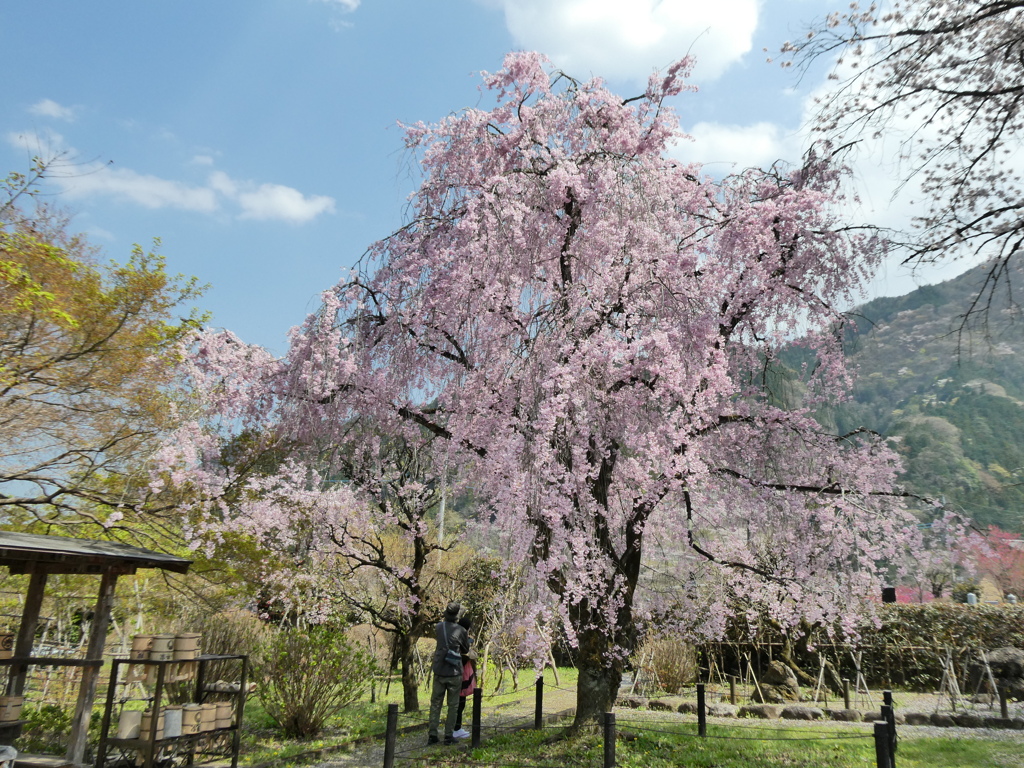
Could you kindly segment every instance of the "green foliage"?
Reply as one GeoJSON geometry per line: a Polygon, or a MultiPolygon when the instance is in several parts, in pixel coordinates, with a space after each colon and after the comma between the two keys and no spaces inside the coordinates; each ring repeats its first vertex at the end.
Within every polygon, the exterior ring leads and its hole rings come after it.
{"type": "Polygon", "coordinates": [[[38,707],[29,705],[23,707],[21,717],[27,722],[16,744],[20,752],[44,754],[64,754],[70,733],[72,714],[70,710],[54,704],[44,704],[38,707]]]}
{"type": "Polygon", "coordinates": [[[360,696],[377,670],[369,655],[351,646],[340,628],[329,626],[315,626],[307,629],[287,629],[276,632],[261,644],[255,656],[254,675],[259,684],[258,694],[267,712],[280,725],[286,736],[296,738],[312,738],[320,733],[329,719],[360,696]]]}

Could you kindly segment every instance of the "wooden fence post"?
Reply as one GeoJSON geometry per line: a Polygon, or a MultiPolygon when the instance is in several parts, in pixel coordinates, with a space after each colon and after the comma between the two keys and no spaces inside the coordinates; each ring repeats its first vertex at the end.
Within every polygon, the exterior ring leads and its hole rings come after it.
{"type": "Polygon", "coordinates": [[[471,734],[471,745],[474,749],[480,746],[481,732],[482,689],[478,685],[473,692],[473,704],[471,734]]]}
{"type": "Polygon", "coordinates": [[[384,768],[393,768],[396,748],[398,716],[398,704],[388,704],[387,721],[384,749],[384,768]]]}
{"type": "Polygon", "coordinates": [[[843,689],[844,709],[851,709],[850,686],[850,680],[845,678],[844,677],[843,681],[843,689]]]}
{"type": "Polygon", "coordinates": [[[698,726],[698,735],[702,737],[706,737],[706,708],[705,685],[702,683],[697,683],[697,704],[698,726]]]}
{"type": "Polygon", "coordinates": [[[881,708],[881,714],[887,725],[887,729],[889,737],[890,768],[895,768],[896,736],[896,729],[894,708],[890,705],[883,705],[881,708]]]}
{"type": "Polygon", "coordinates": [[[892,768],[891,755],[889,749],[889,741],[888,724],[884,721],[874,721],[874,736],[877,768],[892,768]]]}
{"type": "Polygon", "coordinates": [[[608,712],[604,714],[604,726],[603,730],[604,742],[604,757],[603,768],[614,768],[615,764],[615,740],[616,736],[615,721],[615,714],[608,712]]]}
{"type": "Polygon", "coordinates": [[[543,729],[543,676],[537,678],[535,696],[535,709],[534,728],[538,730],[543,729]]]}

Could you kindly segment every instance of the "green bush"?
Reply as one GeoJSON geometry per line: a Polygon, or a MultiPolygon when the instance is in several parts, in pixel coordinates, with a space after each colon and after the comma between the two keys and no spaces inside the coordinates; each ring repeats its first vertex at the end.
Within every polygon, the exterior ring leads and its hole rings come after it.
{"type": "Polygon", "coordinates": [[[325,626],[318,626],[307,629],[284,629],[268,638],[259,646],[254,659],[254,675],[259,684],[258,695],[266,711],[280,726],[287,738],[312,738],[321,733],[329,719],[360,696],[377,670],[371,656],[350,646],[341,629],[325,626]]]}
{"type": "Polygon", "coordinates": [[[71,711],[54,704],[44,704],[40,706],[26,706],[22,709],[21,718],[27,721],[17,742],[19,752],[63,755],[67,747],[72,717],[71,711]]]}

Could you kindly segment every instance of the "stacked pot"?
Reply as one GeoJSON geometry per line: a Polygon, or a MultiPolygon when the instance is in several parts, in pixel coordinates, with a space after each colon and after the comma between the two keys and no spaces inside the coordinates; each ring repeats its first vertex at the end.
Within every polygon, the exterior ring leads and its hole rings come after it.
{"type": "MultiPolygon", "coordinates": [[[[134,635],[130,659],[157,661],[174,661],[181,662],[166,670],[164,679],[166,683],[194,679],[196,671],[196,659],[199,655],[199,643],[201,635],[197,633],[134,635]]],[[[143,665],[132,665],[129,669],[127,682],[144,681],[150,684],[155,684],[158,670],[154,667],[143,668],[143,665]]]]}

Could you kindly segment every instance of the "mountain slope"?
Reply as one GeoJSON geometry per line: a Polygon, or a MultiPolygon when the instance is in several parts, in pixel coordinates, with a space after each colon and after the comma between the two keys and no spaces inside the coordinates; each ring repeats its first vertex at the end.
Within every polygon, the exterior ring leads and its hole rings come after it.
{"type": "Polygon", "coordinates": [[[996,524],[1009,530],[1024,531],[1024,316],[1013,303],[1012,286],[1024,287],[1024,273],[1016,272],[990,298],[987,311],[965,324],[962,319],[983,286],[987,268],[981,265],[946,283],[923,287],[901,297],[874,299],[852,314],[857,327],[847,334],[848,349],[859,373],[852,400],[835,414],[836,427],[843,432],[862,426],[893,436],[906,465],[903,480],[908,490],[945,501],[947,506],[965,511],[980,525],[996,524]]]}

